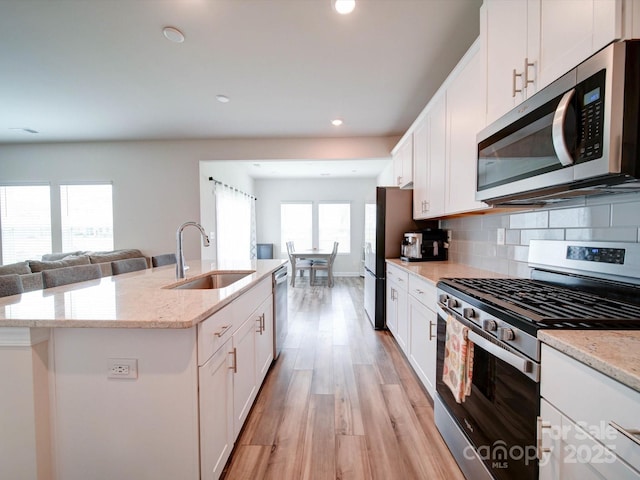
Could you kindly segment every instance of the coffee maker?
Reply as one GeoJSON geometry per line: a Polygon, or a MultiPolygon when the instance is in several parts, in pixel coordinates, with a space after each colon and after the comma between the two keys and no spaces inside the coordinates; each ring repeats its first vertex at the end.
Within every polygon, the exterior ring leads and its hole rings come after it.
{"type": "Polygon", "coordinates": [[[401,260],[410,262],[423,261],[440,261],[448,259],[448,234],[446,230],[436,229],[425,229],[417,231],[405,233],[401,247],[401,260]]]}

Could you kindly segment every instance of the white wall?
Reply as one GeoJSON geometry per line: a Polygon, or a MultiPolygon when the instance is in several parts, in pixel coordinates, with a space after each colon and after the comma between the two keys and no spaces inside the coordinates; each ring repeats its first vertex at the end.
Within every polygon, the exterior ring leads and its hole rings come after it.
{"type": "Polygon", "coordinates": [[[258,198],[256,206],[257,220],[258,243],[274,243],[274,256],[286,258],[286,252],[280,252],[280,203],[287,201],[345,201],[351,203],[351,251],[350,255],[340,254],[336,257],[334,269],[336,275],[359,275],[362,269],[362,252],[364,229],[364,203],[375,201],[376,178],[362,178],[360,179],[291,179],[269,180],[261,179],[255,180],[255,194],[258,198]]]}
{"type": "MultiPolygon", "coordinates": [[[[113,183],[114,205],[114,248],[139,248],[147,255],[151,255],[175,251],[175,231],[180,224],[188,220],[201,221],[200,188],[201,184],[200,161],[208,160],[341,159],[387,158],[398,137],[367,137],[361,138],[311,139],[249,139],[115,142],[36,144],[0,144],[0,184],[48,182],[54,185],[64,182],[100,181],[113,183]]],[[[188,233],[184,237],[185,255],[187,259],[201,258],[199,235],[188,233]]]]}

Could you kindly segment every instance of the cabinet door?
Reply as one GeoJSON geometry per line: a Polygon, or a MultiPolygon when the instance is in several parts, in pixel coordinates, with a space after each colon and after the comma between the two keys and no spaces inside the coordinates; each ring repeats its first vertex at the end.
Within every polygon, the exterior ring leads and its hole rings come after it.
{"type": "Polygon", "coordinates": [[[427,116],[423,116],[418,120],[413,133],[413,219],[420,219],[426,218],[428,214],[429,194],[428,181],[429,183],[428,166],[428,132],[428,120],[427,116]]]}
{"type": "Polygon", "coordinates": [[[274,330],[273,307],[273,300],[271,296],[258,308],[254,321],[256,321],[256,362],[257,384],[260,385],[267,373],[273,361],[274,330]]]}
{"type": "Polygon", "coordinates": [[[437,320],[436,314],[412,296],[410,294],[408,299],[409,337],[409,359],[412,366],[430,395],[434,398],[435,388],[436,366],[436,342],[437,320]]]}
{"type": "Polygon", "coordinates": [[[199,400],[200,422],[200,447],[201,479],[206,480],[219,478],[233,447],[234,438],[233,427],[233,388],[232,351],[232,342],[230,338],[203,366],[199,367],[199,400]]]}
{"type": "Polygon", "coordinates": [[[393,167],[395,186],[402,187],[410,186],[413,180],[412,172],[413,166],[413,152],[412,133],[403,138],[399,144],[397,145],[393,154],[393,167]]]}
{"type": "Polygon", "coordinates": [[[540,41],[540,67],[538,88],[544,87],[614,40],[621,38],[622,28],[622,0],[541,0],[540,41]]]}
{"type": "Polygon", "coordinates": [[[256,322],[254,318],[250,317],[233,335],[234,368],[233,395],[234,441],[238,434],[249,412],[257,392],[256,371],[256,322]]]}
{"type": "Polygon", "coordinates": [[[428,194],[427,217],[432,218],[444,214],[445,210],[446,135],[446,96],[444,94],[435,99],[429,114],[428,123],[429,132],[428,147],[428,194]]]}
{"type": "Polygon", "coordinates": [[[522,88],[522,77],[514,77],[514,70],[521,75],[524,65],[524,60],[527,56],[527,28],[528,24],[527,7],[527,0],[486,0],[486,12],[485,37],[487,53],[486,76],[487,80],[487,123],[493,122],[525,99],[524,92],[522,88]]]}
{"type": "Polygon", "coordinates": [[[397,334],[397,316],[398,312],[397,301],[397,297],[398,287],[396,283],[387,279],[386,288],[386,323],[387,327],[396,338],[397,334]]]}
{"type": "Polygon", "coordinates": [[[408,295],[406,289],[398,289],[397,294],[397,331],[395,337],[399,345],[406,354],[408,353],[408,314],[407,307],[408,295]]]}
{"type": "Polygon", "coordinates": [[[446,214],[454,214],[486,208],[486,204],[475,200],[477,161],[477,148],[476,139],[477,133],[484,127],[484,84],[481,73],[480,55],[476,52],[452,81],[446,93],[447,97],[446,109],[448,138],[447,145],[447,185],[446,214]]]}

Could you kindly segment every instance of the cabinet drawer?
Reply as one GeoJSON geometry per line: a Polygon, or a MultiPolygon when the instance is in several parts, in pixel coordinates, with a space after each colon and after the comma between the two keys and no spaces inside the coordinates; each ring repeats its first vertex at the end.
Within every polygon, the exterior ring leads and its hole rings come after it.
{"type": "Polygon", "coordinates": [[[233,301],[231,305],[234,311],[235,318],[239,321],[238,326],[252,314],[272,292],[272,280],[270,275],[269,277],[264,279],[250,290],[246,292],[238,299],[233,301]]]}
{"type": "Polygon", "coordinates": [[[437,295],[435,285],[429,281],[414,275],[409,275],[409,294],[418,300],[424,305],[435,312],[437,295]]]}
{"type": "Polygon", "coordinates": [[[230,304],[214,314],[199,324],[198,325],[198,336],[197,340],[198,344],[198,365],[201,366],[230,338],[234,329],[233,323],[234,319],[233,311],[230,304]]]}
{"type": "Polygon", "coordinates": [[[562,413],[576,423],[638,471],[640,471],[640,445],[619,432],[612,426],[612,422],[627,430],[640,430],[640,417],[637,412],[640,411],[640,393],[572,358],[548,346],[542,344],[541,395],[562,413]]]}
{"type": "Polygon", "coordinates": [[[400,268],[389,264],[387,264],[386,273],[387,271],[387,279],[395,282],[401,288],[405,290],[408,288],[408,281],[409,273],[400,268]]]}

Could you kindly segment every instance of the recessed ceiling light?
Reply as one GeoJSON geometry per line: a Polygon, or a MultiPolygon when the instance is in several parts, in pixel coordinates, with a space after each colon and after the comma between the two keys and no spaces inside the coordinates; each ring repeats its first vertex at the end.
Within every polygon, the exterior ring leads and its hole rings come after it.
{"type": "Polygon", "coordinates": [[[332,125],[338,127],[336,126],[341,126],[343,124],[343,120],[339,119],[335,119],[331,121],[331,123],[332,125]]]}
{"type": "Polygon", "coordinates": [[[170,41],[176,43],[180,43],[184,42],[185,38],[184,34],[176,28],[167,26],[163,28],[163,35],[170,41]]]}
{"type": "Polygon", "coordinates": [[[337,13],[344,15],[351,13],[355,7],[355,0],[333,0],[333,6],[337,13]]]}
{"type": "Polygon", "coordinates": [[[320,176],[329,176],[332,174],[328,173],[320,173],[320,176]]]}
{"type": "Polygon", "coordinates": [[[227,103],[231,100],[230,99],[228,96],[219,94],[221,95],[216,95],[216,99],[221,103],[227,103]]]}
{"type": "Polygon", "coordinates": [[[21,127],[13,127],[8,129],[11,130],[23,132],[33,134],[37,134],[40,132],[35,130],[34,129],[21,127]]]}

